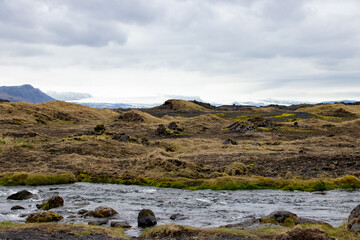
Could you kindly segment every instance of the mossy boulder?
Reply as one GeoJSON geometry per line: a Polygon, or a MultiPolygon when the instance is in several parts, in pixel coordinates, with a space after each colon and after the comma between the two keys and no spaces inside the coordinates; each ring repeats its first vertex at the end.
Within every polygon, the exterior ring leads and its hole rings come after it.
{"type": "Polygon", "coordinates": [[[328,236],[328,234],[316,228],[304,228],[306,229],[300,228],[295,228],[295,229],[282,234],[276,237],[275,240],[323,240],[335,240],[335,238],[328,236]]]}
{"type": "Polygon", "coordinates": [[[37,207],[38,209],[47,210],[54,208],[60,207],[64,205],[64,201],[62,197],[58,196],[54,196],[50,198],[45,202],[41,204],[37,205],[37,207]]]}
{"type": "Polygon", "coordinates": [[[148,209],[143,209],[139,212],[138,217],[138,226],[143,228],[150,227],[151,227],[157,224],[157,221],[155,215],[152,210],[148,209]]]}
{"type": "Polygon", "coordinates": [[[360,233],[360,204],[353,209],[348,217],[348,223],[347,228],[352,231],[359,233],[360,233]]]}
{"type": "Polygon", "coordinates": [[[27,223],[37,223],[52,222],[56,222],[62,220],[63,218],[62,216],[49,211],[50,212],[39,212],[31,214],[27,217],[26,222],[27,223]]]}
{"type": "Polygon", "coordinates": [[[7,199],[16,200],[24,200],[29,199],[33,197],[33,194],[30,192],[26,190],[21,190],[23,191],[20,191],[7,197],[7,199]]]}
{"type": "Polygon", "coordinates": [[[111,208],[110,207],[100,206],[101,207],[97,207],[92,213],[92,217],[93,216],[97,218],[104,218],[112,216],[118,214],[118,212],[111,208]]]}

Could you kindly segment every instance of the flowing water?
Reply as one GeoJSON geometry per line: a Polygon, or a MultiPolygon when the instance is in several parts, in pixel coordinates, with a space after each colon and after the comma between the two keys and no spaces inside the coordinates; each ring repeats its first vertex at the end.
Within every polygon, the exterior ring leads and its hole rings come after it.
{"type": "Polygon", "coordinates": [[[92,210],[99,206],[107,206],[113,208],[120,213],[115,216],[116,221],[126,221],[133,227],[125,232],[132,237],[141,234],[141,229],[137,229],[137,214],[141,209],[146,208],[153,210],[158,220],[158,224],[174,223],[199,227],[215,227],[238,222],[256,217],[262,217],[275,210],[285,210],[293,212],[302,217],[306,217],[327,222],[334,226],[338,226],[345,222],[351,210],[360,203],[360,191],[343,191],[337,190],[320,193],[299,192],[297,191],[261,190],[218,191],[206,190],[191,191],[187,190],[137,186],[105,184],[77,183],[73,184],[29,187],[20,186],[12,187],[0,186],[0,221],[25,222],[26,215],[36,211],[36,205],[55,195],[59,195],[64,198],[65,203],[63,207],[50,210],[65,217],[61,222],[74,223],[88,223],[91,219],[82,217],[76,213],[81,209],[92,210]],[[20,201],[5,199],[10,195],[24,189],[36,194],[34,198],[20,201]],[[171,220],[170,216],[176,213],[184,214],[184,220],[171,220]],[[25,210],[9,210],[14,205],[24,206],[25,210]]]}

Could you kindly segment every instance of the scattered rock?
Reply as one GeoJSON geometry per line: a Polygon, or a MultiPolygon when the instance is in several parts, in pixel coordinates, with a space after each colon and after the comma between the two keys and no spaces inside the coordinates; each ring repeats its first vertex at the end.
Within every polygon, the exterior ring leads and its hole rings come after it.
{"type": "Polygon", "coordinates": [[[180,132],[184,131],[184,128],[179,127],[176,122],[171,122],[168,126],[169,129],[175,131],[180,132]]]}
{"type": "Polygon", "coordinates": [[[144,228],[153,226],[157,224],[157,219],[156,221],[155,214],[149,209],[143,209],[139,212],[138,217],[138,226],[144,228]]]}
{"type": "Polygon", "coordinates": [[[329,134],[328,137],[334,137],[336,135],[332,134],[329,134]]]}
{"type": "Polygon", "coordinates": [[[100,125],[96,125],[96,127],[94,129],[95,132],[102,132],[106,130],[106,129],[103,124],[98,124],[100,125]]]}
{"type": "Polygon", "coordinates": [[[160,124],[156,130],[156,134],[160,136],[164,135],[168,135],[168,131],[167,133],[165,126],[162,124],[160,124]]]}
{"type": "Polygon", "coordinates": [[[97,207],[93,212],[92,215],[95,217],[100,218],[104,218],[112,216],[118,214],[118,212],[113,209],[109,207],[99,206],[101,207],[97,207]]]}
{"type": "Polygon", "coordinates": [[[130,141],[130,137],[126,134],[124,133],[120,133],[122,134],[115,134],[113,137],[113,139],[118,140],[116,141],[128,142],[130,141]]]}
{"type": "Polygon", "coordinates": [[[188,218],[184,215],[179,213],[178,213],[174,214],[173,213],[170,217],[171,220],[183,220],[188,218]]]}
{"type": "Polygon", "coordinates": [[[253,126],[249,125],[250,124],[245,124],[237,122],[236,122],[232,124],[227,127],[231,132],[246,133],[246,132],[251,133],[255,131],[253,126]]]}
{"type": "Polygon", "coordinates": [[[100,220],[93,220],[88,222],[88,225],[98,226],[105,225],[109,222],[108,221],[107,219],[102,219],[100,220]]]}
{"type": "Polygon", "coordinates": [[[59,221],[64,218],[62,216],[49,211],[50,212],[39,212],[31,214],[27,217],[26,222],[27,223],[32,223],[49,222],[55,222],[59,221]]]}
{"type": "Polygon", "coordinates": [[[18,205],[14,205],[16,206],[11,207],[11,210],[17,210],[26,209],[23,207],[18,205]]]}
{"type": "Polygon", "coordinates": [[[256,142],[252,143],[253,146],[261,146],[260,143],[256,142]]]}
{"type": "Polygon", "coordinates": [[[132,226],[127,223],[128,222],[122,221],[123,222],[117,221],[112,221],[110,224],[111,227],[116,227],[127,228],[131,228],[132,226]]]}
{"type": "Polygon", "coordinates": [[[266,119],[263,117],[255,117],[253,118],[248,120],[248,122],[252,123],[255,127],[269,127],[273,126],[273,124],[271,120],[266,119]]]}
{"type": "Polygon", "coordinates": [[[221,144],[227,144],[238,145],[237,141],[235,141],[231,139],[227,139],[221,144]]]}
{"type": "Polygon", "coordinates": [[[50,198],[45,202],[44,202],[41,204],[36,205],[36,206],[38,209],[47,210],[54,208],[60,207],[64,205],[64,201],[62,197],[58,196],[54,196],[50,198]]]}
{"type": "Polygon", "coordinates": [[[21,190],[23,191],[20,191],[14,194],[10,195],[7,199],[16,200],[24,200],[29,199],[33,197],[33,194],[30,192],[26,190],[21,190]]]}
{"type": "Polygon", "coordinates": [[[84,209],[80,209],[77,213],[77,214],[82,215],[84,215],[89,212],[88,210],[84,209]]]}
{"type": "Polygon", "coordinates": [[[295,127],[299,127],[299,123],[298,122],[294,122],[293,126],[295,127]]]}
{"type": "Polygon", "coordinates": [[[275,211],[271,213],[265,218],[271,218],[275,220],[280,223],[284,223],[287,218],[295,219],[299,217],[295,214],[291,212],[287,211],[275,211]]]}
{"type": "Polygon", "coordinates": [[[299,217],[294,219],[294,222],[296,225],[301,224],[321,224],[331,226],[331,225],[323,221],[307,218],[299,217]]]}
{"type": "Polygon", "coordinates": [[[300,228],[295,228],[294,230],[290,231],[287,232],[280,235],[275,238],[277,240],[335,240],[335,238],[329,237],[328,234],[318,229],[314,228],[304,228],[306,229],[300,228]]]}

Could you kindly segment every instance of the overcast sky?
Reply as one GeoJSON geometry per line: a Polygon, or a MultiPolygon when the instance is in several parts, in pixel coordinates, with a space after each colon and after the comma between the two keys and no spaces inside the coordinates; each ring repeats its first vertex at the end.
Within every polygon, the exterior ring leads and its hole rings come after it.
{"type": "Polygon", "coordinates": [[[0,85],[18,85],[28,83],[44,91],[70,91],[87,92],[99,98],[138,99],[143,99],[150,103],[170,95],[197,96],[208,102],[227,103],[268,99],[306,101],[316,101],[349,99],[360,100],[360,0],[223,0],[31,0],[0,0],[0,85]]]}

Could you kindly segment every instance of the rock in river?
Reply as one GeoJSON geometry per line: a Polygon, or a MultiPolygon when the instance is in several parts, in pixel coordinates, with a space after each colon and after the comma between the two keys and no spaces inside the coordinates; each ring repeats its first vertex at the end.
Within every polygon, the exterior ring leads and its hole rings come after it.
{"type": "Polygon", "coordinates": [[[54,196],[50,198],[45,202],[41,204],[37,205],[37,207],[38,209],[47,210],[54,208],[60,207],[64,205],[64,201],[62,197],[58,196],[54,196]]]}
{"type": "Polygon", "coordinates": [[[348,217],[348,223],[347,228],[350,230],[354,231],[358,233],[360,233],[360,204],[353,209],[348,217]]]}
{"type": "Polygon", "coordinates": [[[19,210],[26,209],[24,207],[17,205],[12,207],[11,206],[11,210],[19,210]]]}
{"type": "Polygon", "coordinates": [[[22,200],[29,199],[33,197],[33,194],[30,192],[26,190],[21,190],[23,191],[20,191],[14,194],[10,195],[7,199],[16,200],[22,200]]]}
{"type": "Polygon", "coordinates": [[[157,219],[156,221],[155,214],[149,209],[143,209],[139,212],[138,217],[138,226],[144,228],[153,226],[157,224],[157,219]]]}
{"type": "Polygon", "coordinates": [[[95,217],[100,218],[104,218],[112,216],[118,214],[118,212],[111,208],[110,207],[101,206],[99,207],[98,207],[93,211],[92,215],[95,217]]]}
{"type": "Polygon", "coordinates": [[[49,211],[50,212],[39,212],[31,214],[27,217],[26,222],[27,223],[32,223],[49,222],[55,222],[59,221],[64,218],[62,216],[49,211]]]}

